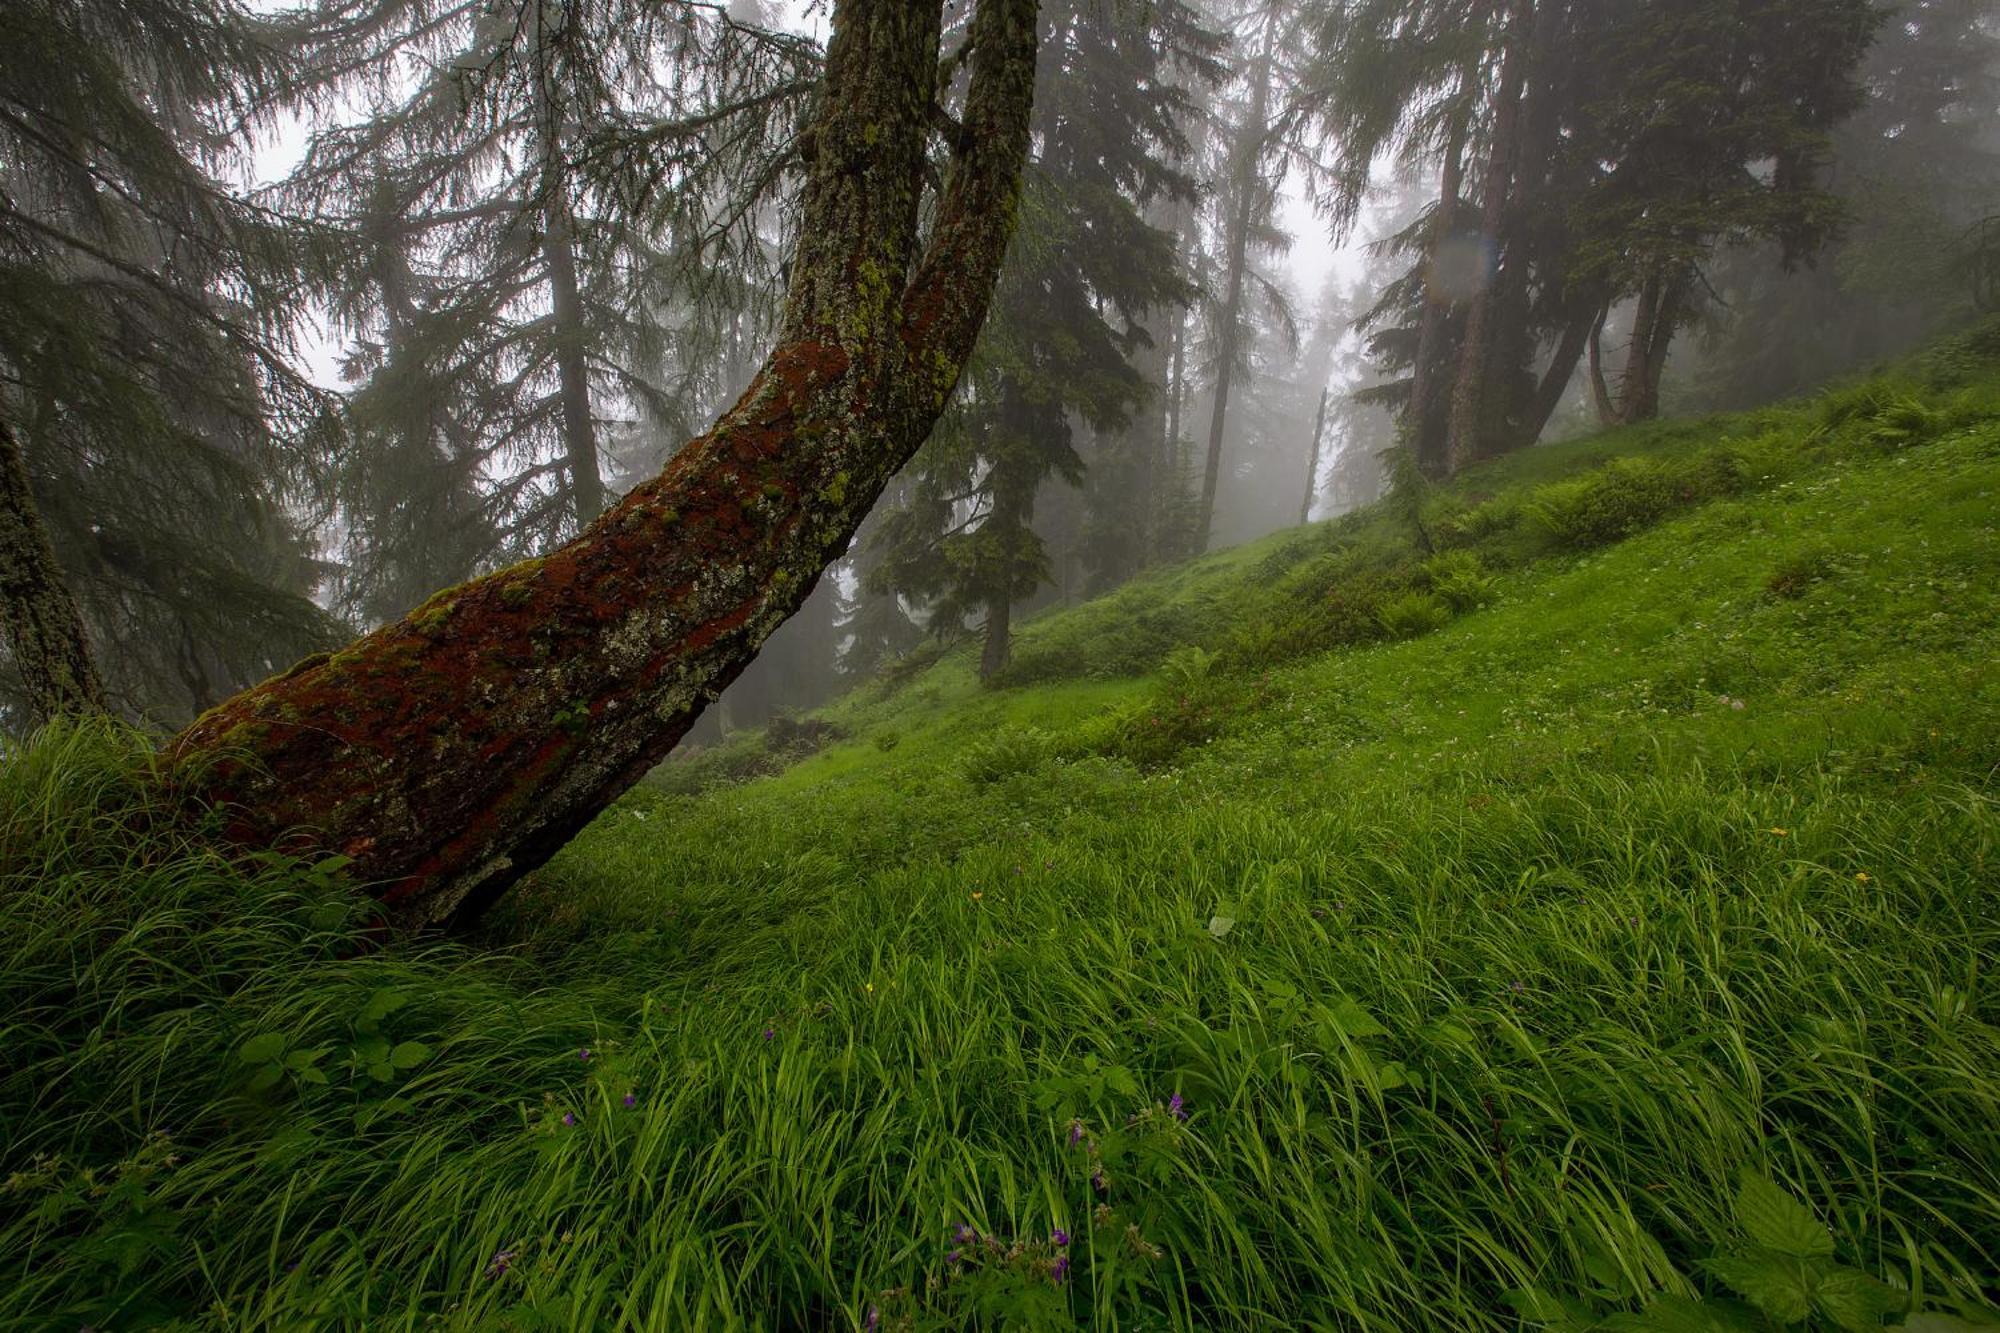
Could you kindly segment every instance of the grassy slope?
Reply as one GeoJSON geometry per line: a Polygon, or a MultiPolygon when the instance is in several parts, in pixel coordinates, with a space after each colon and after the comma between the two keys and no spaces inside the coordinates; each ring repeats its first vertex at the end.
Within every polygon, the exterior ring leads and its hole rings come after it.
{"type": "Polygon", "coordinates": [[[2000,1272],[2000,1050],[1993,788],[2000,742],[2000,384],[1965,352],[1929,385],[1535,451],[1429,503],[1430,529],[1482,558],[1480,608],[1396,643],[1325,609],[1363,582],[1390,601],[1439,596],[1395,515],[1380,512],[1200,561],[1029,628],[1017,689],[979,690],[960,659],[836,710],[854,738],[769,780],[686,795],[642,790],[600,821],[495,926],[506,955],[435,946],[344,958],[337,890],[280,865],[257,880],[141,831],[143,757],[102,736],[50,740],[0,773],[0,846],[35,875],[4,885],[0,1111],[19,1134],[0,1157],[0,1321],[132,1324],[147,1302],[221,1326],[728,1326],[897,1326],[1504,1328],[1539,1326],[1731,1327],[1731,1288],[1834,1328],[1912,1305],[1977,1320],[2000,1272]],[[1571,550],[1579,467],[1655,497],[1653,525],[1620,542],[1571,550]],[[1162,678],[1123,674],[1186,641],[1216,650],[1162,678]],[[1728,440],[1724,485],[1683,487],[1728,440]],[[1066,1280],[1050,1282],[1054,1228],[1070,1233],[1066,1280]],[[1654,460],[1644,475],[1599,466],[1625,454],[1654,460]]]}

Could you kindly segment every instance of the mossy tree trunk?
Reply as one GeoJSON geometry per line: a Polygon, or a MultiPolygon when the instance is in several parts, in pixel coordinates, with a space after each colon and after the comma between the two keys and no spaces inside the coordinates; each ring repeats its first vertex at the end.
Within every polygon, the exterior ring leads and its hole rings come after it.
{"type": "Polygon", "coordinates": [[[77,604],[63,578],[31,488],[24,456],[6,420],[0,420],[0,622],[4,622],[8,647],[36,717],[45,721],[59,715],[105,710],[105,697],[77,604]]]}
{"type": "Polygon", "coordinates": [[[1015,216],[1033,86],[1036,0],[982,0],[971,28],[971,82],[927,244],[919,235],[919,195],[940,67],[941,0],[838,0],[821,103],[803,148],[808,164],[788,301],[775,348],[736,406],[561,550],[438,594],[409,615],[333,655],[311,659],[208,712],[168,746],[169,771],[194,807],[219,803],[235,841],[345,854],[398,921],[414,925],[470,916],[550,855],[658,762],[806,596],[823,568],[840,554],[886,482],[919,446],[955,386],[984,315],[1015,216]]]}

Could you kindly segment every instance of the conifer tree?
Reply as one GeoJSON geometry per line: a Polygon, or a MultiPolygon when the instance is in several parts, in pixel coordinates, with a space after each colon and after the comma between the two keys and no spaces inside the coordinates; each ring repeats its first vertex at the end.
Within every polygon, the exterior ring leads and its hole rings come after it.
{"type": "Polygon", "coordinates": [[[338,635],[338,628],[305,596],[323,576],[304,524],[323,509],[323,463],[333,444],[331,404],[291,369],[288,341],[303,298],[322,275],[316,236],[244,203],[225,182],[240,169],[258,113],[296,74],[270,26],[229,0],[26,0],[0,7],[0,418],[10,426],[26,488],[9,487],[14,504],[35,506],[103,667],[106,700],[123,713],[166,720],[181,718],[338,635]]]}
{"type": "Polygon", "coordinates": [[[1416,262],[1377,303],[1378,347],[1413,373],[1402,395],[1406,426],[1424,470],[1435,475],[1537,439],[1587,349],[1601,400],[1618,419],[1637,420],[1657,411],[1659,375],[1673,334],[1692,317],[1705,266],[1719,247],[1767,237],[1794,259],[1812,253],[1828,237],[1837,212],[1819,177],[1830,127],[1856,103],[1855,67],[1875,24],[1865,0],[1676,0],[1668,4],[1531,0],[1476,6],[1461,0],[1362,0],[1321,13],[1355,20],[1330,32],[1316,76],[1325,97],[1320,122],[1341,141],[1341,161],[1328,202],[1337,226],[1353,216],[1374,154],[1389,146],[1420,157],[1442,143],[1444,194],[1430,218],[1409,226],[1394,242],[1416,262]],[[1606,308],[1630,297],[1635,328],[1616,394],[1595,373],[1606,308]],[[1479,166],[1476,207],[1456,197],[1473,164],[1479,166]],[[1447,374],[1453,387],[1441,419],[1437,388],[1447,374]]]}
{"type": "Polygon", "coordinates": [[[1193,182],[1175,162],[1187,152],[1185,87],[1166,78],[1175,67],[1184,78],[1211,78],[1216,41],[1182,4],[1157,4],[1139,29],[1105,0],[1088,1],[1045,14],[1035,117],[1037,151],[1029,168],[1022,226],[1004,269],[963,400],[926,449],[912,501],[883,525],[887,556],[873,583],[926,601],[933,631],[951,634],[971,616],[983,616],[981,675],[991,678],[1010,661],[1012,609],[1050,578],[1049,548],[1033,524],[1037,495],[1049,477],[1081,485],[1086,470],[1073,433],[1076,421],[1107,438],[1127,429],[1149,390],[1132,357],[1150,342],[1145,317],[1187,299],[1188,287],[1169,234],[1146,220],[1149,201],[1192,198],[1193,182]]]}
{"type": "MultiPolygon", "coordinates": [[[[349,369],[363,380],[359,396],[401,444],[374,452],[367,465],[382,476],[348,492],[365,500],[369,483],[411,498],[403,509],[458,516],[451,541],[422,557],[454,579],[557,544],[605,507],[608,440],[687,428],[716,403],[725,324],[775,290],[775,248],[763,231],[768,197],[778,188],[819,59],[804,40],[742,23],[707,5],[466,0],[443,7],[404,0],[322,0],[296,39],[320,75],[319,102],[365,97],[365,116],[328,118],[278,198],[354,238],[348,296],[339,313],[359,343],[349,369]]],[[[414,604],[379,601],[397,551],[378,542],[353,551],[359,579],[387,616],[414,604]]],[[[359,516],[362,534],[410,526],[392,514],[359,516]]]]}

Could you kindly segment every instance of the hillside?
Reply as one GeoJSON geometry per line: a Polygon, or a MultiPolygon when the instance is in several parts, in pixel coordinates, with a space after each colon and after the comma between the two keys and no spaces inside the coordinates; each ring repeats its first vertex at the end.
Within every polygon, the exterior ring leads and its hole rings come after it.
{"type": "Polygon", "coordinates": [[[749,744],[662,770],[543,870],[476,942],[382,944],[331,865],[230,865],[149,825],[143,746],[100,729],[46,735],[0,769],[1,1110],[0,1327],[965,1328],[2000,1328],[2000,814],[2000,326],[1987,326],[1875,379],[1742,416],[1665,423],[1503,458],[1454,485],[1175,568],[1025,627],[1008,683],[984,689],[959,651],[827,711],[843,739],[762,779],[749,744]]]}

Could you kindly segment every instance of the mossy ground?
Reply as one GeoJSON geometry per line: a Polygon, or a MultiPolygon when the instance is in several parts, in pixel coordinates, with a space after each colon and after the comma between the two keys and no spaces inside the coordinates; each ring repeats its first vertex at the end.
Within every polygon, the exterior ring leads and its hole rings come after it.
{"type": "Polygon", "coordinates": [[[231,866],[148,821],[147,755],[117,734],[71,731],[11,752],[0,776],[0,1173],[0,1326],[660,1328],[912,1327],[1503,1329],[1986,1326],[2000,1292],[2000,817],[2000,352],[1974,335],[1887,379],[1779,410],[1603,437],[1506,459],[1423,502],[1424,551],[1406,505],[1304,530],[1178,568],[1026,628],[1013,686],[981,689],[963,653],[831,710],[848,738],[768,779],[717,784],[715,768],[672,769],[604,815],[472,942],[367,948],[333,867],[231,866]]]}

